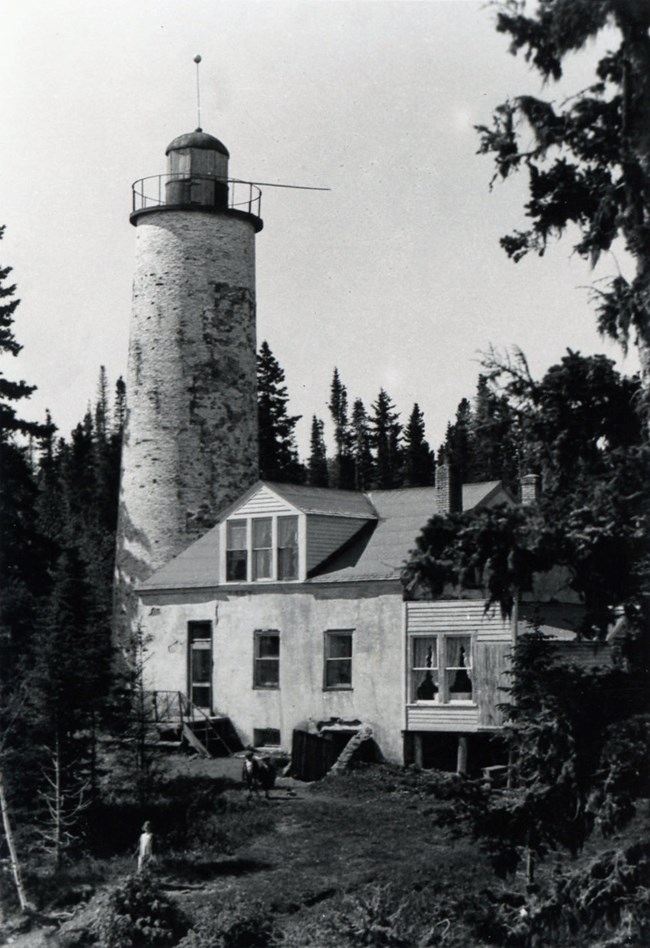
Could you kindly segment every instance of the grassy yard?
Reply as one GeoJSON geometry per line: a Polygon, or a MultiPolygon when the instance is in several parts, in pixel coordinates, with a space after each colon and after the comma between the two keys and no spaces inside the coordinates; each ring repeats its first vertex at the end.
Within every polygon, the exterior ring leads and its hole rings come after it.
{"type": "MultiPolygon", "coordinates": [[[[158,854],[152,876],[157,889],[181,911],[190,930],[179,943],[184,948],[259,948],[272,945],[287,948],[351,948],[362,945],[390,948],[424,948],[428,946],[475,948],[516,942],[495,939],[489,928],[493,905],[505,898],[513,901],[515,915],[524,902],[524,879],[516,878],[505,884],[496,879],[484,856],[462,827],[444,824],[455,777],[374,765],[308,785],[282,778],[268,800],[249,798],[238,782],[239,761],[195,761],[185,758],[167,760],[165,782],[148,817],[153,821],[158,854]]],[[[129,852],[73,866],[65,877],[48,883],[34,875],[33,885],[40,885],[42,914],[65,902],[62,892],[84,880],[96,894],[73,908],[59,931],[14,933],[10,944],[19,947],[91,945],[86,929],[106,912],[105,893],[134,872],[135,835],[129,852]]],[[[607,944],[576,938],[571,946],[607,944]]],[[[140,944],[177,944],[152,937],[140,944]]],[[[551,873],[559,868],[553,859],[541,872],[551,873]]],[[[110,948],[126,948],[129,943],[117,941],[110,948]]]]}

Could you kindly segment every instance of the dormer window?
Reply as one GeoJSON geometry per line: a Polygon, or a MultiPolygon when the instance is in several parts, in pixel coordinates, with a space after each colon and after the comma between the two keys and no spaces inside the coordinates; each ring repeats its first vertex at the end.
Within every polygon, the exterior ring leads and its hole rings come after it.
{"type": "Polygon", "coordinates": [[[235,519],[226,521],[226,582],[253,582],[298,580],[299,571],[298,516],[278,516],[270,516],[235,519]]]}
{"type": "Polygon", "coordinates": [[[277,573],[278,579],[291,580],[298,578],[298,518],[294,516],[277,517],[277,573]]]}
{"type": "Polygon", "coordinates": [[[247,520],[234,520],[227,523],[226,581],[247,581],[247,520]]]}
{"type": "Polygon", "coordinates": [[[272,579],[272,518],[260,518],[252,520],[252,580],[272,579]]]}

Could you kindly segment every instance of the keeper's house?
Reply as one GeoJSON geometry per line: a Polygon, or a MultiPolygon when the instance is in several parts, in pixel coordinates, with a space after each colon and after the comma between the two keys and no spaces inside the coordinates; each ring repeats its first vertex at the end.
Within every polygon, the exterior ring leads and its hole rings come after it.
{"type": "MultiPolygon", "coordinates": [[[[242,743],[291,750],[294,731],[318,734],[338,744],[361,726],[369,727],[386,760],[465,769],[469,745],[470,765],[490,763],[482,736],[497,731],[501,722],[497,706],[504,698],[499,689],[513,642],[515,619],[504,621],[496,609],[486,615],[484,599],[477,597],[406,603],[399,573],[420,531],[431,515],[450,510],[448,471],[441,465],[437,486],[361,492],[259,482],[220,516],[216,526],[139,586],[140,623],[150,651],[145,666],[147,688],[154,692],[178,692],[193,707],[214,719],[227,715],[242,743]]],[[[462,485],[462,509],[516,502],[500,481],[462,485]]]]}

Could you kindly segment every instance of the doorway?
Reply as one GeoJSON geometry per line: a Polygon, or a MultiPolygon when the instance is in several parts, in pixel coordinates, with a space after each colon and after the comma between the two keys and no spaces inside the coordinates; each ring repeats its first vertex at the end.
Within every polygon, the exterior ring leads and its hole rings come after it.
{"type": "Polygon", "coordinates": [[[207,714],[211,714],[213,702],[212,697],[212,667],[213,663],[212,648],[212,623],[208,621],[190,621],[188,625],[188,696],[191,702],[207,714]]]}

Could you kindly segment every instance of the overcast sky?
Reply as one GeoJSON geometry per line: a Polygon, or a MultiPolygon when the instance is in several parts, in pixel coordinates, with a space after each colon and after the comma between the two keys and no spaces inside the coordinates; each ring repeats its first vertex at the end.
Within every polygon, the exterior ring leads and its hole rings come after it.
{"type": "MultiPolygon", "coordinates": [[[[201,53],[201,125],[227,144],[231,175],[251,180],[330,187],[330,193],[264,188],[262,207],[265,228],[257,237],[258,342],[266,339],[285,371],[293,414],[303,414],[298,433],[303,456],[308,450],[311,415],[325,418],[332,371],[337,365],[351,400],[360,395],[368,408],[383,385],[406,420],[415,400],[423,409],[430,441],[437,447],[461,397],[474,393],[481,354],[489,346],[523,348],[537,374],[559,359],[567,347],[619,357],[618,349],[598,338],[586,286],[594,278],[565,241],[540,258],[512,264],[498,245],[499,237],[524,223],[525,179],[489,189],[491,159],[476,155],[478,139],[472,125],[489,122],[492,110],[509,96],[541,92],[539,80],[522,59],[509,56],[507,38],[495,32],[493,10],[473,0],[426,0],[422,2],[238,0],[3,0],[0,77],[3,99],[0,145],[0,223],[7,224],[0,262],[13,267],[21,301],[14,330],[24,348],[17,360],[3,359],[2,371],[39,387],[21,413],[40,420],[47,406],[66,436],[95,396],[99,365],[106,365],[111,385],[126,369],[135,229],[128,224],[133,180],[165,171],[166,144],[197,125],[194,54],[201,53]]],[[[544,91],[558,101],[591,81],[594,49],[577,56],[562,86],[544,91]]],[[[608,259],[598,275],[616,272],[616,260],[608,259]]],[[[632,357],[622,367],[636,370],[632,357]]]]}

